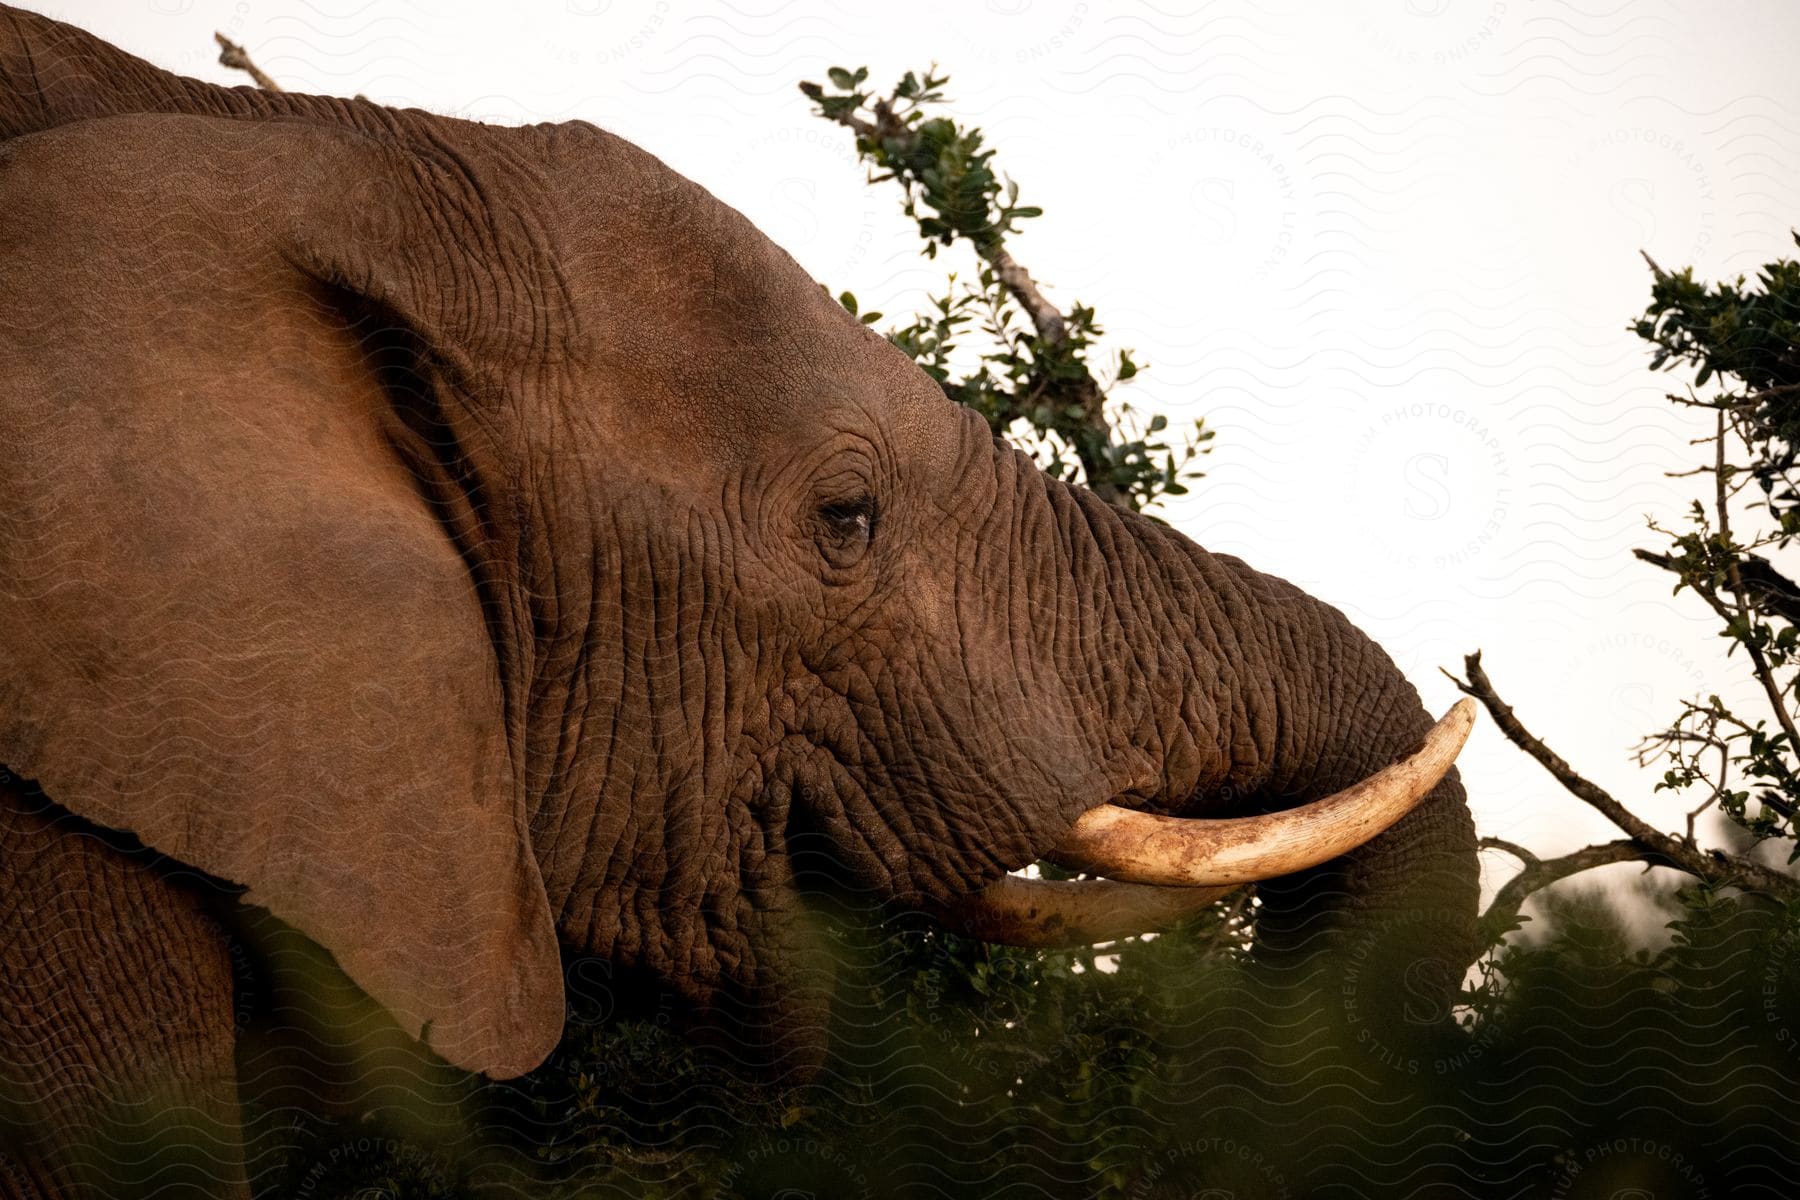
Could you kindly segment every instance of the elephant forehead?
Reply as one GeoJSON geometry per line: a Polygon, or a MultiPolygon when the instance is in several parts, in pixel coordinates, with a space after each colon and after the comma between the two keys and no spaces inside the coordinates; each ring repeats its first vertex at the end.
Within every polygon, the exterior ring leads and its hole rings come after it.
{"type": "Polygon", "coordinates": [[[906,356],[843,309],[803,268],[737,211],[642,151],[593,129],[580,136],[564,134],[556,179],[608,181],[603,202],[591,186],[558,186],[560,266],[574,309],[575,403],[637,454],[665,459],[680,469],[741,467],[774,456],[798,454],[837,431],[916,440],[956,428],[942,392],[906,356]]]}
{"type": "Polygon", "coordinates": [[[714,331],[646,328],[630,332],[598,350],[590,366],[566,380],[571,426],[600,440],[600,447],[564,443],[557,450],[581,454],[595,449],[608,464],[629,464],[624,479],[646,478],[707,503],[722,495],[739,503],[768,489],[803,489],[817,477],[851,468],[874,484],[943,473],[953,466],[964,422],[933,382],[882,339],[866,342],[861,327],[835,328],[834,314],[801,312],[762,338],[726,342],[714,331]]]}

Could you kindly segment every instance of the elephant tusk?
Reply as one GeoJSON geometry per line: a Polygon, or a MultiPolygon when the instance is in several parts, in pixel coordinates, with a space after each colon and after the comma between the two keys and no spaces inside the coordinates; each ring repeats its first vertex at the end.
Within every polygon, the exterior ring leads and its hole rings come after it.
{"type": "Polygon", "coordinates": [[[1104,880],[1051,881],[1007,875],[981,891],[960,900],[942,923],[955,931],[978,940],[1032,948],[1057,948],[1098,944],[1157,930],[1197,913],[1237,889],[1229,887],[1161,887],[1104,880]]]}
{"type": "Polygon", "coordinates": [[[1429,794],[1450,768],[1473,727],[1476,708],[1467,697],[1451,708],[1426,736],[1419,750],[1363,781],[1323,799],[1289,811],[1238,819],[1179,818],[1147,813],[1109,804],[1085,812],[1049,859],[1068,868],[1140,885],[1211,887],[1242,884],[1293,873],[1333,859],[1365,843],[1395,823],[1429,794]]]}
{"type": "Polygon", "coordinates": [[[1417,752],[1342,792],[1290,811],[1249,818],[1218,820],[1166,817],[1107,804],[1085,812],[1051,860],[1068,867],[1109,878],[1057,881],[1008,876],[957,902],[944,919],[949,928],[979,940],[1035,948],[1092,945],[1153,931],[1194,915],[1245,884],[1318,865],[1359,846],[1395,823],[1429,794],[1448,771],[1472,729],[1476,711],[1473,701],[1463,698],[1432,729],[1417,752]]]}

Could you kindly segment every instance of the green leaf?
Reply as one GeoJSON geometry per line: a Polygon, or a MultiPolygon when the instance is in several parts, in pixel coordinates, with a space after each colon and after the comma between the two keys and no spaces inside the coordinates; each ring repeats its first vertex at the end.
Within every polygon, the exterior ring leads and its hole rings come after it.
{"type": "Polygon", "coordinates": [[[854,88],[859,79],[846,69],[834,66],[828,69],[828,75],[834,85],[839,88],[847,91],[854,88]]]}

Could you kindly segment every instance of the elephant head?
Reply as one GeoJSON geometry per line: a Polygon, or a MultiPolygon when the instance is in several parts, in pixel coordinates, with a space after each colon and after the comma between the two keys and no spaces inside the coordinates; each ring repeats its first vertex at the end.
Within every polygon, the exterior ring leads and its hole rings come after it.
{"type": "Polygon", "coordinates": [[[453,1063],[505,1076],[540,1062],[562,1026],[558,942],[652,971],[699,1008],[762,1014],[774,1043],[811,1018],[795,922],[809,888],[829,883],[989,935],[1081,936],[1207,897],[1136,886],[1232,884],[1267,875],[1262,942],[1277,954],[1319,929],[1377,929],[1396,913],[1439,966],[1430,986],[1452,989],[1471,951],[1476,858],[1461,786],[1447,769],[1467,713],[1408,765],[1359,785],[1418,748],[1433,724],[1390,659],[1336,611],[1293,587],[1046,475],[838,304],[742,216],[638,148],[580,121],[507,129],[349,100],[220,88],[166,73],[65,25],[0,10],[0,481],[0,760],[70,810],[233,883],[320,942],[368,992],[453,1063]],[[1081,893],[1004,882],[1046,854],[1126,881],[1081,893]],[[1351,789],[1300,820],[1265,817],[1351,789]]]}

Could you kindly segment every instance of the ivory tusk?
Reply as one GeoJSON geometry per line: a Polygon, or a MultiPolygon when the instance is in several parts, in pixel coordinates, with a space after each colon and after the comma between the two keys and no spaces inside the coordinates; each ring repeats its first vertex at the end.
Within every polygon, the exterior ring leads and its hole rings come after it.
{"type": "Polygon", "coordinates": [[[955,931],[983,941],[1035,948],[1056,948],[1097,944],[1157,930],[1197,913],[1237,889],[1226,887],[1160,887],[1104,880],[1051,881],[1009,875],[959,902],[943,923],[955,931]]]}
{"type": "Polygon", "coordinates": [[[1147,813],[1108,804],[1089,810],[1076,820],[1070,834],[1048,858],[1068,868],[1140,885],[1207,887],[1242,884],[1296,872],[1333,859],[1365,843],[1400,819],[1431,791],[1446,774],[1469,735],[1477,708],[1467,697],[1451,708],[1426,736],[1419,751],[1343,791],[1289,811],[1236,819],[1179,818],[1147,813]]]}

